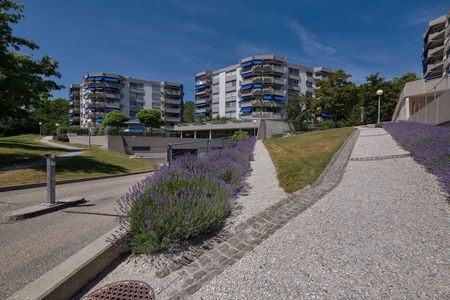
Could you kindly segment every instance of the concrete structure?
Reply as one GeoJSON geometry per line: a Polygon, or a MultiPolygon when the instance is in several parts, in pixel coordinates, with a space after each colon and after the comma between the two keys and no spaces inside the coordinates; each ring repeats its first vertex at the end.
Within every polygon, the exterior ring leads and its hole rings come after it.
{"type": "Polygon", "coordinates": [[[80,120],[80,126],[85,128],[90,127],[100,126],[104,116],[109,112],[114,111],[120,111],[126,114],[132,119],[136,119],[136,115],[138,111],[145,108],[160,109],[167,127],[172,127],[176,123],[181,122],[183,97],[183,85],[178,83],[173,83],[164,81],[160,82],[146,80],[129,77],[127,78],[117,74],[107,73],[88,73],[83,76],[83,82],[80,86],[80,109],[81,113],[80,120]]]}
{"type": "Polygon", "coordinates": [[[80,85],[78,84],[71,84],[69,90],[69,105],[68,118],[69,120],[68,125],[70,126],[75,125],[79,126],[80,124],[80,85]]]}
{"type": "Polygon", "coordinates": [[[392,121],[412,121],[436,125],[446,124],[450,124],[450,93],[448,87],[449,83],[450,69],[450,10],[447,14],[430,21],[427,29],[423,36],[424,40],[423,49],[423,58],[422,62],[423,70],[423,79],[406,83],[402,91],[394,113],[392,117],[392,121]]]}
{"type": "Polygon", "coordinates": [[[210,118],[227,117],[238,119],[285,119],[285,106],[289,100],[298,95],[315,96],[316,82],[325,79],[330,69],[321,67],[317,68],[317,78],[313,77],[316,72],[314,68],[288,62],[286,58],[273,55],[258,55],[241,59],[239,63],[213,71],[203,71],[196,74],[195,81],[195,94],[196,116],[210,118]]]}

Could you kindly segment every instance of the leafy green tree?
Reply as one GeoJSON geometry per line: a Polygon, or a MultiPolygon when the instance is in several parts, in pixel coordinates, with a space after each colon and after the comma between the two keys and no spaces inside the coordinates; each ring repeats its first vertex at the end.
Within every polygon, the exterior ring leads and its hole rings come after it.
{"type": "Polygon", "coordinates": [[[18,52],[23,48],[27,48],[32,51],[39,49],[39,46],[33,42],[13,35],[11,25],[17,23],[24,17],[23,13],[24,5],[11,0],[1,0],[0,3],[0,103],[0,122],[23,113],[20,110],[27,109],[41,101],[42,96],[48,96],[51,91],[63,88],[50,78],[54,77],[60,78],[60,74],[57,70],[59,64],[48,56],[44,56],[40,59],[33,59],[31,54],[22,54],[18,52]]]}
{"type": "Polygon", "coordinates": [[[184,101],[183,114],[183,122],[187,122],[189,123],[194,121],[195,119],[195,103],[192,101],[186,101],[185,103],[184,101]]]}
{"type": "Polygon", "coordinates": [[[164,120],[162,118],[160,111],[155,109],[143,109],[138,112],[136,116],[142,124],[143,123],[146,127],[146,128],[150,127],[151,132],[151,136],[153,134],[152,129],[155,128],[162,126],[164,124],[164,120]]]}
{"type": "Polygon", "coordinates": [[[68,122],[68,118],[67,114],[69,106],[69,101],[63,98],[59,98],[51,100],[44,98],[39,101],[32,110],[30,114],[30,118],[37,128],[39,128],[38,122],[42,122],[42,126],[43,134],[51,134],[56,132],[56,122],[62,126],[66,125],[68,122]]]}
{"type": "Polygon", "coordinates": [[[119,131],[120,127],[124,127],[122,126],[125,124],[123,123],[131,119],[128,116],[123,113],[119,111],[114,111],[107,113],[104,117],[102,123],[104,126],[108,126],[115,127],[117,132],[119,131]]]}
{"type": "Polygon", "coordinates": [[[310,104],[311,98],[304,95],[294,97],[292,100],[290,100],[286,108],[287,116],[289,121],[297,125],[302,125],[311,115],[310,108],[310,104]]]}
{"type": "Polygon", "coordinates": [[[233,142],[237,142],[248,137],[248,132],[240,130],[239,130],[235,132],[234,131],[233,137],[232,135],[231,139],[233,142]]]}
{"type": "Polygon", "coordinates": [[[418,79],[415,73],[410,72],[400,77],[396,77],[389,81],[385,80],[385,78],[380,76],[379,73],[373,74],[366,77],[366,82],[359,86],[359,90],[358,92],[360,100],[360,106],[364,107],[364,124],[376,123],[378,116],[378,97],[375,92],[380,89],[384,91],[381,97],[381,113],[380,115],[381,121],[386,121],[390,120],[394,111],[401,92],[406,82],[416,80],[418,79]]]}
{"type": "Polygon", "coordinates": [[[354,83],[350,82],[349,79],[352,75],[345,73],[342,69],[334,72],[329,72],[328,80],[324,80],[320,82],[318,90],[316,94],[316,98],[311,101],[311,109],[317,116],[325,112],[334,116],[334,120],[335,122],[344,118],[351,111],[354,106],[358,104],[358,90],[354,83]]]}

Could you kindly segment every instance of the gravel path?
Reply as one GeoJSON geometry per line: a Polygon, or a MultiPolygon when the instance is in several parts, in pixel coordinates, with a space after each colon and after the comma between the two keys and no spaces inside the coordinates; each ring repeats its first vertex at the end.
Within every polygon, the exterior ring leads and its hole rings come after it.
{"type": "Polygon", "coordinates": [[[288,196],[280,186],[277,177],[275,167],[271,159],[269,154],[262,141],[258,140],[255,145],[254,154],[254,161],[251,162],[252,171],[247,180],[249,186],[245,195],[241,195],[236,201],[239,207],[236,211],[233,221],[235,224],[244,221],[262,211],[273,204],[288,196]]]}
{"type": "Polygon", "coordinates": [[[382,160],[350,161],[340,184],[330,193],[275,233],[235,264],[213,279],[195,294],[193,298],[214,299],[290,299],[313,298],[384,298],[407,299],[428,298],[441,299],[450,297],[450,207],[447,195],[440,191],[437,179],[409,157],[395,158],[388,156],[406,154],[383,129],[373,129],[363,128],[352,153],[352,158],[386,157],[382,160]]]}

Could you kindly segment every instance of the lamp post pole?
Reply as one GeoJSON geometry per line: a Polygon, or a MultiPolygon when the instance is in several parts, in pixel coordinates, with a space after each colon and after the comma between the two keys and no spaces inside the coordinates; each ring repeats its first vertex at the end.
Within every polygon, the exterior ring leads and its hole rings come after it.
{"type": "Polygon", "coordinates": [[[39,127],[40,131],[39,132],[40,136],[42,136],[42,122],[39,122],[39,127]]]}
{"type": "Polygon", "coordinates": [[[255,137],[256,135],[256,120],[253,120],[253,128],[254,130],[253,131],[255,137]]]}
{"type": "Polygon", "coordinates": [[[383,94],[383,90],[379,89],[381,90],[377,90],[376,94],[378,95],[378,113],[377,124],[380,124],[380,118],[381,102],[381,97],[383,94]]]}
{"type": "Polygon", "coordinates": [[[56,131],[57,141],[59,141],[59,123],[57,123],[55,124],[56,128],[56,131]]]}

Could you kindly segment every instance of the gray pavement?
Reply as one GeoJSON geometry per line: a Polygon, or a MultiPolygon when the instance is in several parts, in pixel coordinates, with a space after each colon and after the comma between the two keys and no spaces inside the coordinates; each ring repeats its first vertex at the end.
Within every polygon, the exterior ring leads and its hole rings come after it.
{"type": "Polygon", "coordinates": [[[405,153],[384,130],[362,128],[351,158],[383,158],[378,160],[350,160],[341,182],[337,187],[307,210],[292,220],[233,265],[207,283],[195,294],[193,298],[212,299],[301,299],[324,298],[415,299],[419,298],[450,299],[450,206],[435,177],[427,172],[410,157],[395,157],[405,153]]]}
{"type": "MultiPolygon", "coordinates": [[[[57,199],[76,196],[84,196],[88,203],[31,219],[9,224],[0,224],[0,283],[0,299],[4,299],[27,284],[66,259],[91,242],[117,225],[115,214],[116,201],[131,185],[148,175],[140,174],[115,178],[60,185],[56,186],[57,199]]],[[[4,192],[0,193],[0,213],[42,203],[45,201],[45,187],[16,191],[4,192]]]]}

